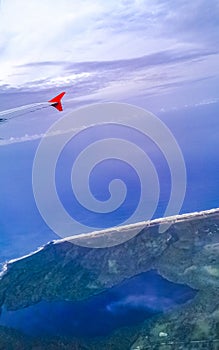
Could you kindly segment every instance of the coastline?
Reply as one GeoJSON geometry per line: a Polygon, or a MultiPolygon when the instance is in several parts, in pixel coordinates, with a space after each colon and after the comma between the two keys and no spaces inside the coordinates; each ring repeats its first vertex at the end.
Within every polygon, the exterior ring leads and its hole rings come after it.
{"type": "Polygon", "coordinates": [[[146,228],[152,227],[160,225],[167,225],[165,224],[171,225],[182,222],[189,221],[196,219],[202,219],[216,215],[219,215],[219,208],[214,208],[206,210],[195,212],[191,212],[183,214],[174,215],[172,216],[154,219],[153,220],[143,221],[127,225],[123,225],[105,229],[93,231],[63,238],[58,239],[47,242],[46,244],[39,247],[35,250],[30,253],[14,259],[11,259],[2,264],[4,266],[0,272],[0,279],[7,270],[7,266],[12,264],[18,261],[25,259],[34,255],[38,253],[42,250],[49,245],[54,244],[59,244],[65,242],[70,242],[74,243],[74,241],[82,239],[90,239],[98,237],[109,234],[125,232],[129,230],[139,230],[139,228],[142,230],[146,228]]]}

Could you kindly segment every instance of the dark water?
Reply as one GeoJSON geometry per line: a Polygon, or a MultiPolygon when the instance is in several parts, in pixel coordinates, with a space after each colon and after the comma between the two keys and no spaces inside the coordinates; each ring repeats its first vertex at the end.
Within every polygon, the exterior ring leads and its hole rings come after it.
{"type": "Polygon", "coordinates": [[[191,299],[196,295],[196,291],[186,285],[176,284],[168,281],[153,270],[136,276],[96,296],[91,297],[83,301],[75,302],[63,301],[49,302],[43,301],[29,307],[15,311],[8,311],[3,306],[0,320],[0,324],[17,329],[28,335],[36,336],[45,335],[82,336],[86,337],[103,336],[109,334],[115,329],[125,326],[133,326],[159,313],[163,313],[167,312],[191,299]]]}

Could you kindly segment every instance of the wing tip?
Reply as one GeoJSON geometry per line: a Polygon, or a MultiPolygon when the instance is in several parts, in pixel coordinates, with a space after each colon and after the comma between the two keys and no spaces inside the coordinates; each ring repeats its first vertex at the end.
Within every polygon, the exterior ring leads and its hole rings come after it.
{"type": "Polygon", "coordinates": [[[63,109],[62,105],[61,100],[66,93],[67,92],[61,92],[61,93],[50,100],[48,102],[52,104],[50,105],[54,107],[59,111],[63,111],[63,109]]]}

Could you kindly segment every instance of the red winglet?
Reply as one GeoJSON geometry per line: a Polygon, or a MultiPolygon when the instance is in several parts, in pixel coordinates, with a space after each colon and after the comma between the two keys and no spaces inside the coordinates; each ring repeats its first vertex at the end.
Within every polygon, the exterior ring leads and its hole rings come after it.
{"type": "Polygon", "coordinates": [[[65,92],[63,92],[61,93],[52,99],[47,102],[51,103],[51,106],[55,107],[58,111],[62,111],[63,110],[61,102],[62,97],[65,95],[65,92]]]}

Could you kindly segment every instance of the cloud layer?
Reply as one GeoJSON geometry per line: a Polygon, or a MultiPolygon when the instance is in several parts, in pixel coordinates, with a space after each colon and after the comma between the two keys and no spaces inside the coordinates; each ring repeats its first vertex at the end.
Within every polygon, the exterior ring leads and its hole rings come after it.
{"type": "Polygon", "coordinates": [[[157,104],[158,95],[161,102],[160,107],[169,108],[173,100],[177,108],[181,105],[191,104],[191,95],[195,105],[204,99],[217,98],[219,79],[218,75],[219,45],[218,33],[219,29],[219,4],[217,0],[207,3],[203,0],[192,3],[187,0],[156,0],[152,2],[148,0],[125,0],[106,2],[102,0],[86,0],[82,2],[63,0],[28,1],[22,0],[2,0],[0,8],[0,62],[1,66],[0,93],[45,91],[65,89],[70,91],[69,98],[79,101],[121,100],[132,102],[136,99],[149,99],[157,104]]]}

